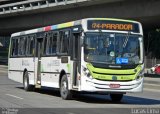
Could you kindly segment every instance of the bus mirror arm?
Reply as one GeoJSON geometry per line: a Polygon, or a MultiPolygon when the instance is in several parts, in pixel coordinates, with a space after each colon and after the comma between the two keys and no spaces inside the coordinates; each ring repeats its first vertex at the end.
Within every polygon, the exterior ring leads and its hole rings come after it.
{"type": "Polygon", "coordinates": [[[80,46],[83,47],[84,45],[84,43],[85,33],[82,33],[82,36],[80,38],[80,46]]]}
{"type": "Polygon", "coordinates": [[[84,46],[84,42],[83,38],[80,38],[80,46],[84,46]]]}

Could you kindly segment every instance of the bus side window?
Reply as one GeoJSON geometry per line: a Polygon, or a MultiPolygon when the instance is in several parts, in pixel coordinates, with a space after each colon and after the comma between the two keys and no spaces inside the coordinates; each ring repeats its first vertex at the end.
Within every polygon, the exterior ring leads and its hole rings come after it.
{"type": "Polygon", "coordinates": [[[47,35],[47,44],[46,53],[47,55],[51,55],[51,35],[50,34],[52,33],[48,32],[47,35]]]}
{"type": "MultiPolygon", "coordinates": [[[[47,33],[47,41],[45,41],[47,45],[46,46],[46,51],[45,51],[47,55],[55,55],[57,51],[57,42],[58,36],[58,32],[51,32],[47,33]]],[[[44,45],[45,47],[45,44],[44,45]]],[[[45,49],[45,48],[44,47],[44,49],[45,49]]]]}
{"type": "Polygon", "coordinates": [[[15,39],[12,39],[11,42],[11,57],[13,57],[15,49],[15,39]]]}
{"type": "Polygon", "coordinates": [[[57,45],[58,33],[56,31],[54,34],[53,32],[52,43],[52,54],[56,54],[57,50],[57,45]]]}
{"type": "Polygon", "coordinates": [[[15,39],[12,38],[11,43],[11,56],[12,58],[14,53],[15,47],[14,49],[15,45],[15,39]]]}
{"type": "Polygon", "coordinates": [[[60,39],[59,43],[60,41],[59,49],[59,53],[62,54],[68,54],[69,52],[69,38],[70,32],[68,31],[60,31],[60,36],[59,41],[60,39]]]}
{"type": "Polygon", "coordinates": [[[20,37],[19,40],[18,54],[20,56],[24,56],[25,55],[26,47],[26,37],[20,37]]]}
{"type": "Polygon", "coordinates": [[[47,50],[47,34],[46,32],[44,39],[44,41],[43,48],[44,46],[43,50],[43,54],[46,55],[47,53],[46,54],[47,50]]]}
{"type": "Polygon", "coordinates": [[[34,36],[30,36],[26,39],[28,39],[27,44],[27,49],[26,54],[29,56],[33,56],[34,54],[34,49],[35,45],[34,40],[34,36]]]}
{"type": "Polygon", "coordinates": [[[17,39],[12,39],[12,52],[11,56],[14,57],[18,55],[18,39],[16,38],[17,39]]]}
{"type": "Polygon", "coordinates": [[[23,52],[22,50],[22,55],[26,55],[26,50],[27,42],[26,37],[23,37],[22,48],[23,52]]]}
{"type": "Polygon", "coordinates": [[[20,36],[18,39],[18,45],[19,43],[18,48],[18,56],[22,55],[21,52],[22,49],[21,48],[22,44],[21,46],[22,38],[20,36]]]}

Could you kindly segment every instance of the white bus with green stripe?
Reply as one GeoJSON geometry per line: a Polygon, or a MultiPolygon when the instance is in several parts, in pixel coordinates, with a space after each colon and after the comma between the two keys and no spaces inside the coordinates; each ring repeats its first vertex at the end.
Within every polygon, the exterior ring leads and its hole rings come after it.
{"type": "Polygon", "coordinates": [[[109,94],[113,101],[119,101],[122,99],[123,95],[129,92],[142,92],[143,88],[144,57],[143,40],[143,34],[142,27],[140,23],[136,21],[108,18],[88,18],[65,23],[35,29],[16,33],[12,34],[11,38],[9,55],[8,66],[8,74],[9,78],[13,80],[18,82],[23,83],[25,91],[33,90],[36,88],[48,87],[55,88],[59,88],[62,99],[70,99],[75,92],[103,93],[109,94]]]}

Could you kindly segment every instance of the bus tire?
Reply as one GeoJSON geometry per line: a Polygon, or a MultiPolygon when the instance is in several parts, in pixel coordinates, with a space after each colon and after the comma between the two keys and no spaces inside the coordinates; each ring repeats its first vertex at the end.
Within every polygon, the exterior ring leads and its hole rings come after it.
{"type": "Polygon", "coordinates": [[[123,96],[123,94],[110,94],[110,97],[113,102],[120,102],[122,100],[123,96]]]}
{"type": "Polygon", "coordinates": [[[29,78],[27,70],[24,74],[23,79],[23,86],[25,91],[29,91],[33,90],[34,87],[32,87],[34,86],[29,84],[29,78]]]}
{"type": "Polygon", "coordinates": [[[60,94],[62,98],[62,99],[67,100],[71,99],[72,97],[72,90],[71,92],[68,88],[68,82],[66,74],[64,74],[61,79],[60,84],[60,94]]]}

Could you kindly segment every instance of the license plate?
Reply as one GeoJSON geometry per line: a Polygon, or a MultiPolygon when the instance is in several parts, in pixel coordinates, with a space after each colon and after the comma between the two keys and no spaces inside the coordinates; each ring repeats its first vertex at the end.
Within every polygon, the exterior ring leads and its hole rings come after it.
{"type": "Polygon", "coordinates": [[[109,87],[112,88],[120,88],[120,84],[110,84],[109,87]]]}

